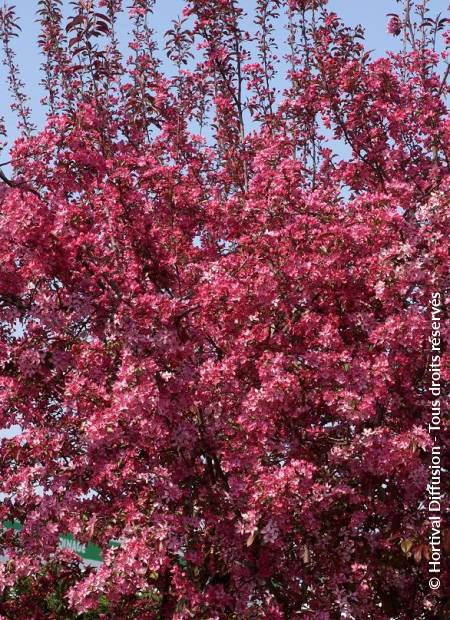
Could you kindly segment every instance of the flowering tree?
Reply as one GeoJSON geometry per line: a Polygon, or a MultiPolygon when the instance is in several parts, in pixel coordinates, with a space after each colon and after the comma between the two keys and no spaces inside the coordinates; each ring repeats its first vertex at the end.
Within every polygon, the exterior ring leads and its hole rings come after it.
{"type": "Polygon", "coordinates": [[[445,19],[430,19],[426,3],[405,2],[403,13],[390,15],[389,32],[404,39],[404,51],[375,59],[364,49],[363,30],[348,28],[322,1],[256,0],[252,34],[243,29],[243,6],[234,0],[191,0],[166,34],[166,52],[175,70],[167,76],[151,28],[153,0],[131,0],[129,58],[122,55],[117,29],[122,0],[75,0],[69,21],[63,20],[61,0],[38,1],[47,123],[42,131],[34,129],[12,47],[18,26],[13,8],[3,7],[0,32],[13,103],[22,130],[11,151],[12,174],[3,174],[0,202],[0,427],[20,426],[20,433],[0,443],[0,520],[22,523],[22,530],[5,528],[0,538],[0,614],[1,618],[226,619],[435,619],[449,614],[444,563],[440,590],[428,589],[429,525],[419,507],[425,496],[430,460],[428,369],[430,297],[437,292],[446,308],[450,122],[446,108],[449,34],[445,19]],[[100,568],[81,566],[75,553],[57,547],[60,534],[100,546],[104,561],[100,568]]]}

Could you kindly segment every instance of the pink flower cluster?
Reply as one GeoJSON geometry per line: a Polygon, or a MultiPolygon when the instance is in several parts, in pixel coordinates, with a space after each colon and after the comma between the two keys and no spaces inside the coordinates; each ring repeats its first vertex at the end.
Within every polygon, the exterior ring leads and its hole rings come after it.
{"type": "MultiPolygon", "coordinates": [[[[11,151],[12,171],[0,192],[0,428],[16,429],[0,440],[0,521],[10,523],[0,535],[0,617],[25,619],[64,618],[214,619],[221,620],[370,618],[374,620],[448,618],[448,568],[442,563],[442,595],[430,593],[427,574],[429,531],[420,505],[426,497],[431,441],[426,429],[430,406],[427,384],[431,292],[448,290],[450,122],[445,104],[448,91],[437,53],[425,46],[374,58],[366,51],[359,32],[328,11],[290,11],[287,48],[276,44],[290,0],[256,2],[256,37],[243,30],[242,5],[232,1],[191,0],[168,34],[166,50],[173,66],[160,63],[150,18],[153,1],[130,1],[130,57],[124,58],[115,32],[124,2],[106,0],[94,11],[87,2],[73,2],[74,16],[66,23],[57,0],[39,4],[48,116],[44,129],[33,130],[11,46],[15,12],[2,13],[2,40],[22,133],[11,151]],[[70,534],[86,548],[91,543],[102,549],[102,566],[82,566],[72,550],[59,548],[59,536],[70,534]],[[286,68],[285,84],[279,88],[280,73],[286,68]]],[[[392,18],[388,30],[398,35],[400,22],[392,18]]],[[[450,537],[443,529],[442,546],[448,552],[450,537]]],[[[448,364],[448,350],[442,345],[442,368],[448,364]]],[[[443,425],[442,447],[449,447],[443,425]]]]}

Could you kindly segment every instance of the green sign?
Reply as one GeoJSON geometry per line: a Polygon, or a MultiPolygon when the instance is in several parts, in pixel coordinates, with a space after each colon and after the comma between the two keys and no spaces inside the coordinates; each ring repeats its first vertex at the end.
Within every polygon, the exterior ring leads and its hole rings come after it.
{"type": "MultiPolygon", "coordinates": [[[[92,543],[88,542],[87,544],[81,543],[75,540],[72,535],[61,535],[59,541],[59,547],[69,549],[75,552],[82,560],[86,565],[97,566],[102,563],[102,553],[100,548],[92,543]]],[[[16,521],[8,521],[4,522],[4,529],[12,529],[16,531],[20,531],[22,527],[20,523],[16,521]]],[[[111,541],[109,546],[114,547],[119,546],[119,543],[115,541],[111,541]]]]}

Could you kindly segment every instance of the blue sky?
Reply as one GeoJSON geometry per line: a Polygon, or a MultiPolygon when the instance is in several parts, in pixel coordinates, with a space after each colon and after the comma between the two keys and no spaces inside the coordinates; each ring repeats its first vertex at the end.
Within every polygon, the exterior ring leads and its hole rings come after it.
{"type": "MultiPolygon", "coordinates": [[[[366,41],[368,49],[373,49],[375,55],[382,54],[388,49],[397,50],[400,42],[386,33],[387,13],[399,10],[400,6],[395,0],[329,0],[329,8],[333,10],[350,25],[363,24],[366,30],[366,41]]],[[[18,62],[21,68],[23,81],[27,84],[27,92],[30,96],[34,119],[39,128],[44,119],[44,111],[39,103],[42,92],[39,85],[39,67],[41,59],[37,42],[38,28],[34,11],[37,5],[37,0],[15,0],[16,10],[21,19],[22,34],[15,42],[18,62]]],[[[183,0],[158,0],[153,18],[155,29],[159,37],[170,27],[170,20],[179,15],[184,4],[183,0]]],[[[0,113],[5,119],[10,140],[16,136],[16,117],[11,113],[9,95],[5,87],[0,90],[0,113]]],[[[431,0],[432,13],[445,12],[448,4],[447,0],[431,0]]],[[[243,0],[242,4],[251,16],[254,0],[243,0]]],[[[127,29],[125,21],[121,26],[121,40],[126,41],[127,29]]],[[[70,4],[68,0],[64,0],[64,12],[70,15],[70,4]]],[[[8,159],[7,153],[0,153],[0,162],[8,159]]],[[[4,79],[3,67],[0,76],[4,79]]]]}

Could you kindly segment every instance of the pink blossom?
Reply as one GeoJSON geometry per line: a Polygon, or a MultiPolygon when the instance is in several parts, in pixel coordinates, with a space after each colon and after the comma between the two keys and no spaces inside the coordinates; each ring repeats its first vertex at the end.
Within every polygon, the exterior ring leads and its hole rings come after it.
{"type": "Polygon", "coordinates": [[[388,33],[394,35],[392,36],[397,36],[401,34],[402,29],[402,25],[400,20],[398,16],[391,16],[388,22],[387,29],[388,33]]]}

